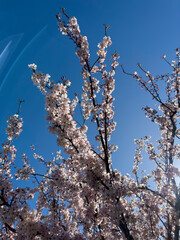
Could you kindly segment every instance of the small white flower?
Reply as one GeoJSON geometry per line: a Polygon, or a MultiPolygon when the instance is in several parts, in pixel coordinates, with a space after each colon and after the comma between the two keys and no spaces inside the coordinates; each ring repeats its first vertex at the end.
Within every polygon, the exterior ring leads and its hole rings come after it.
{"type": "Polygon", "coordinates": [[[114,151],[117,151],[118,150],[118,146],[115,146],[114,149],[114,151]]]}
{"type": "Polygon", "coordinates": [[[33,64],[29,64],[28,67],[31,69],[36,71],[37,67],[37,64],[36,66],[33,62],[33,64]]]}
{"type": "Polygon", "coordinates": [[[150,72],[148,70],[146,73],[147,78],[150,74],[150,72]]]}
{"type": "Polygon", "coordinates": [[[171,66],[175,66],[176,62],[177,61],[172,61],[172,62],[171,66]]]}

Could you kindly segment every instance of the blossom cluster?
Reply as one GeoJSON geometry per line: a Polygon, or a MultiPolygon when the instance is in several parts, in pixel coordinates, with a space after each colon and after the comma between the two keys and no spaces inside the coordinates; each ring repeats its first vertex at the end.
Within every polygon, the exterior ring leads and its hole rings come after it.
{"type": "Polygon", "coordinates": [[[8,125],[6,131],[7,136],[8,134],[8,139],[10,142],[13,138],[17,138],[22,131],[22,124],[23,126],[22,118],[19,118],[19,115],[17,114],[14,115],[9,117],[8,121],[8,125]]]}
{"type": "MultiPolygon", "coordinates": [[[[112,153],[118,149],[111,141],[111,137],[116,125],[114,118],[114,104],[113,92],[115,88],[115,72],[119,56],[116,51],[111,57],[111,64],[108,72],[106,64],[107,47],[112,44],[110,37],[106,35],[98,46],[97,54],[98,58],[93,64],[90,63],[87,37],[80,34],[80,30],[76,17],[69,17],[65,12],[64,8],[61,13],[57,15],[59,28],[62,34],[68,36],[74,43],[76,47],[76,53],[80,60],[82,68],[81,74],[84,82],[82,95],[71,100],[68,93],[71,83],[68,79],[62,76],[62,82],[52,82],[50,75],[38,72],[35,64],[28,65],[33,71],[31,79],[45,97],[45,107],[47,114],[48,130],[57,137],[57,146],[62,148],[64,152],[58,151],[52,160],[47,160],[41,155],[36,153],[35,147],[31,145],[34,159],[43,165],[44,174],[38,172],[38,169],[33,168],[29,159],[26,154],[22,154],[23,166],[17,169],[14,175],[11,170],[16,158],[16,149],[13,142],[18,137],[22,130],[22,119],[17,114],[9,118],[6,132],[8,136],[6,141],[3,145],[0,154],[0,239],[26,240],[35,239],[89,240],[100,239],[115,240],[119,239],[136,240],[140,239],[151,240],[158,239],[179,240],[179,229],[180,196],[176,180],[180,175],[179,169],[175,166],[174,161],[180,158],[180,147],[177,143],[180,131],[178,127],[179,121],[180,97],[179,93],[180,69],[178,63],[173,63],[173,74],[156,77],[152,76],[150,72],[144,70],[140,64],[140,68],[145,74],[146,81],[136,73],[132,74],[139,84],[149,92],[157,103],[159,107],[155,109],[146,106],[144,110],[148,118],[159,126],[161,136],[156,145],[151,142],[149,137],[134,140],[137,145],[134,159],[133,178],[128,174],[124,175],[116,169],[112,169],[112,153]],[[154,162],[155,167],[151,173],[140,173],[140,166],[143,162],[144,149],[149,160],[154,162]],[[88,138],[88,118],[95,125],[96,133],[94,137],[97,142],[97,147],[92,146],[88,138]],[[15,181],[20,180],[26,181],[31,179],[35,180],[35,187],[25,188],[13,186],[12,179],[15,175],[15,181]],[[167,85],[166,89],[167,101],[163,101],[160,95],[158,80],[166,80],[167,85]],[[75,110],[79,103],[84,123],[77,122],[75,116],[75,110]],[[29,202],[34,199],[36,206],[33,210],[29,202]]],[[[179,60],[179,50],[176,56],[179,60]]]]}
{"type": "MultiPolygon", "coordinates": [[[[61,14],[58,14],[57,16],[58,22],[58,26],[63,35],[67,35],[69,38],[73,40],[77,47],[76,55],[78,56],[81,64],[82,65],[88,64],[90,55],[89,52],[89,46],[88,42],[87,37],[80,34],[80,30],[79,26],[75,17],[68,17],[65,13],[64,16],[65,16],[69,19],[68,23],[62,20],[62,18],[61,14]]],[[[64,13],[64,10],[63,11],[64,13]]]]}

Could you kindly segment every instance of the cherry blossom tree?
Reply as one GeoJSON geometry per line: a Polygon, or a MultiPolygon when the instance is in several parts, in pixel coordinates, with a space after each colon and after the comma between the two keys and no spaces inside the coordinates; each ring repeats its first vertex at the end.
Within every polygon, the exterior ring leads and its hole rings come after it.
{"type": "Polygon", "coordinates": [[[173,163],[180,158],[180,147],[178,143],[180,136],[179,120],[180,98],[180,59],[179,50],[176,51],[177,60],[171,64],[163,55],[163,59],[172,67],[172,74],[154,77],[139,64],[141,70],[145,75],[144,79],[136,73],[129,74],[122,68],[125,73],[130,75],[138,81],[139,85],[151,94],[157,105],[154,109],[147,106],[143,109],[147,117],[158,125],[161,133],[161,137],[154,146],[149,137],[134,140],[137,145],[134,159],[133,176],[123,174],[112,167],[111,157],[113,152],[117,150],[117,146],[111,143],[111,135],[115,128],[113,104],[114,100],[112,95],[115,87],[114,75],[118,62],[119,55],[115,52],[111,57],[111,66],[106,66],[105,62],[108,47],[112,44],[111,39],[107,34],[108,25],[105,25],[105,35],[102,41],[98,44],[97,59],[94,63],[90,63],[89,44],[86,36],[81,35],[79,26],[75,17],[69,17],[63,8],[61,13],[57,15],[58,27],[62,34],[67,36],[75,44],[76,52],[82,67],[82,77],[84,81],[82,97],[75,96],[72,101],[68,96],[68,92],[71,82],[63,76],[60,82],[54,82],[49,75],[39,72],[35,64],[28,65],[32,70],[32,81],[45,97],[48,126],[50,132],[57,136],[57,146],[61,147],[65,154],[58,151],[55,158],[51,161],[47,161],[41,156],[37,154],[33,146],[34,156],[43,166],[45,174],[41,174],[31,166],[31,162],[26,154],[22,153],[23,167],[13,173],[12,167],[16,162],[16,153],[15,140],[22,131],[23,121],[20,115],[20,106],[17,114],[9,117],[6,131],[7,139],[2,145],[2,149],[0,153],[0,233],[1,239],[37,239],[70,240],[93,239],[111,240],[115,239],[140,240],[156,240],[160,239],[179,240],[180,196],[180,191],[176,181],[180,175],[180,171],[173,163]],[[142,162],[144,149],[147,153],[149,160],[154,162],[156,167],[150,174],[143,174],[139,172],[139,166],[142,162]],[[86,123],[90,118],[97,131],[95,138],[98,146],[93,147],[87,137],[88,128],[86,123]],[[33,188],[14,187],[14,182],[19,180],[29,181],[33,178],[36,182],[33,188]],[[82,124],[76,121],[74,112],[77,105],[81,105],[83,120],[82,124]],[[160,93],[159,88],[163,81],[166,85],[166,100],[160,93]],[[36,209],[32,209],[30,203],[34,199],[36,195],[36,209]]]}

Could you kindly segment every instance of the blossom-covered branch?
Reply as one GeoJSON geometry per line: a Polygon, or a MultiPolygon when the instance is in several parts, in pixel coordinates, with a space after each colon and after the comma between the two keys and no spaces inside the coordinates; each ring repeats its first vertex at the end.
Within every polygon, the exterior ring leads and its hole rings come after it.
{"type": "Polygon", "coordinates": [[[139,64],[139,68],[145,76],[145,80],[136,73],[130,75],[136,79],[141,87],[147,91],[158,104],[158,108],[154,109],[147,106],[144,109],[146,116],[153,122],[159,125],[161,136],[156,145],[150,141],[150,136],[134,140],[137,145],[134,159],[133,176],[121,174],[117,169],[112,169],[112,153],[118,149],[111,141],[111,134],[115,129],[113,97],[113,92],[115,88],[115,71],[118,64],[119,55],[116,51],[111,57],[110,67],[106,66],[107,49],[112,43],[107,31],[109,26],[105,24],[105,36],[98,45],[97,58],[92,64],[90,60],[89,45],[87,37],[82,35],[76,17],[69,17],[64,8],[57,16],[59,30],[75,44],[76,53],[82,66],[83,90],[81,96],[77,95],[71,101],[69,94],[71,82],[63,76],[60,82],[53,81],[50,75],[39,72],[37,67],[34,63],[29,65],[32,70],[31,80],[45,97],[45,108],[47,113],[46,117],[49,131],[57,137],[57,146],[61,148],[51,160],[47,160],[37,152],[33,144],[31,147],[33,151],[33,158],[42,165],[41,173],[31,165],[31,158],[24,153],[20,154],[24,165],[17,168],[15,174],[12,170],[12,166],[16,163],[16,149],[14,145],[14,140],[19,137],[22,130],[22,118],[20,118],[20,105],[17,114],[9,117],[6,131],[7,139],[3,145],[0,154],[0,234],[2,239],[12,239],[19,240],[23,239],[88,240],[100,239],[105,240],[137,240],[141,239],[150,240],[179,240],[180,192],[177,182],[180,172],[174,161],[180,158],[180,146],[176,143],[180,136],[179,121],[180,96],[179,89],[180,79],[179,50],[177,50],[177,63],[172,62],[173,73],[154,77],[139,64]],[[154,162],[155,168],[148,174],[139,173],[145,149],[149,160],[154,162]],[[94,137],[97,142],[97,147],[92,146],[88,138],[88,118],[92,121],[96,129],[96,133],[94,137]],[[25,181],[34,180],[34,187],[28,188],[16,187],[12,184],[19,179],[25,181]],[[78,103],[81,107],[80,111],[83,117],[83,124],[76,122],[75,110],[78,103]],[[166,100],[159,90],[161,86],[160,81],[164,81],[166,85],[166,100]],[[29,201],[34,201],[35,206],[33,210],[29,201]]]}

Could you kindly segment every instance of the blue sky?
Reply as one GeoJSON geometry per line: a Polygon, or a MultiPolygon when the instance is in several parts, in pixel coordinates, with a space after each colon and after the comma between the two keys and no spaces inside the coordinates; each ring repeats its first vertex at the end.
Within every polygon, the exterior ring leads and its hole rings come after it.
{"type": "MultiPolygon", "coordinates": [[[[97,45],[104,36],[104,29],[103,24],[108,23],[110,27],[109,33],[113,43],[109,50],[112,54],[116,49],[120,56],[120,62],[128,72],[138,71],[137,62],[143,63],[144,68],[155,74],[159,74],[172,71],[162,60],[161,55],[166,54],[168,59],[172,61],[175,56],[175,48],[180,47],[180,32],[179,28],[180,16],[180,0],[115,0],[111,1],[105,0],[42,0],[31,1],[17,0],[0,0],[0,109],[0,133],[3,140],[7,117],[17,112],[18,104],[17,97],[25,100],[21,110],[21,115],[24,120],[24,131],[16,142],[20,153],[27,152],[31,159],[32,153],[29,147],[31,143],[35,145],[38,153],[43,155],[47,158],[51,158],[51,152],[56,152],[56,138],[48,133],[45,119],[44,102],[43,97],[30,81],[31,72],[26,65],[36,63],[40,71],[50,74],[54,80],[59,80],[61,76],[65,76],[72,81],[70,97],[76,92],[81,93],[83,81],[80,74],[81,68],[72,42],[58,32],[55,15],[59,12],[60,7],[66,7],[69,15],[77,18],[82,34],[88,36],[92,63],[96,58],[97,45]]],[[[154,139],[160,136],[156,126],[151,123],[145,116],[141,108],[146,105],[153,106],[154,104],[149,95],[140,88],[135,80],[123,74],[119,67],[116,73],[116,88],[114,93],[115,101],[115,119],[117,123],[117,127],[112,137],[112,142],[120,147],[117,152],[113,154],[113,166],[124,173],[131,172],[135,150],[134,139],[149,135],[154,139]]],[[[145,168],[151,167],[151,163],[145,158],[145,168]]],[[[93,134],[88,133],[91,140],[93,134]]]]}

